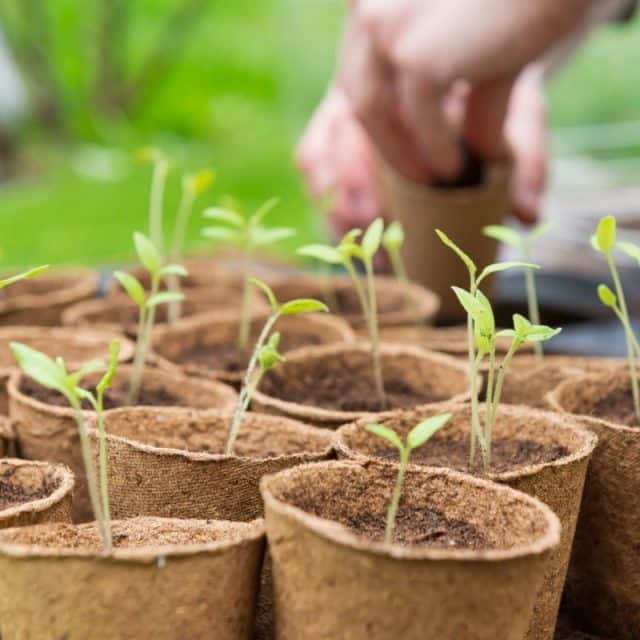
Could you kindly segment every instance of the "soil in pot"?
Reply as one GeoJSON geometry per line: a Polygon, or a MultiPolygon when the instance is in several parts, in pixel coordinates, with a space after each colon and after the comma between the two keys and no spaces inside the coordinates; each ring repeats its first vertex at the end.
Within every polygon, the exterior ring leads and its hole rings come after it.
{"type": "Polygon", "coordinates": [[[220,521],[139,518],[113,522],[114,551],[109,556],[102,552],[95,524],[75,525],[55,524],[10,529],[0,532],[0,565],[3,578],[0,584],[0,629],[4,640],[31,638],[46,640],[70,639],[111,640],[115,638],[152,638],[159,640],[182,638],[223,638],[227,640],[250,640],[259,574],[264,548],[264,527],[262,521],[239,523],[220,521]]]}
{"type": "Polygon", "coordinates": [[[71,496],[74,485],[74,476],[66,466],[49,463],[5,458],[0,461],[0,528],[4,528],[49,522],[71,522],[71,496]]]}
{"type": "MultiPolygon", "coordinates": [[[[588,462],[596,443],[596,436],[572,424],[570,420],[554,414],[521,407],[502,406],[499,410],[495,427],[490,478],[536,497],[551,507],[560,519],[562,526],[561,544],[551,555],[542,588],[536,602],[531,626],[527,635],[528,640],[553,640],[560,602],[578,515],[588,462]]],[[[412,452],[411,461],[413,465],[452,468],[469,473],[469,428],[471,413],[469,405],[445,403],[409,411],[392,413],[380,420],[405,438],[411,428],[426,418],[440,413],[451,412],[453,418],[426,445],[412,452]]],[[[398,451],[366,430],[367,421],[363,420],[343,427],[337,433],[336,448],[339,456],[364,461],[373,459],[397,465],[398,451]]]]}
{"type": "Polygon", "coordinates": [[[535,499],[506,487],[447,470],[408,469],[400,510],[401,522],[393,545],[381,542],[387,506],[396,478],[396,470],[390,465],[343,462],[305,465],[262,479],[262,491],[265,502],[267,533],[274,567],[277,640],[324,640],[328,638],[428,640],[492,639],[519,640],[524,637],[549,552],[559,541],[559,522],[551,510],[535,499]]]}

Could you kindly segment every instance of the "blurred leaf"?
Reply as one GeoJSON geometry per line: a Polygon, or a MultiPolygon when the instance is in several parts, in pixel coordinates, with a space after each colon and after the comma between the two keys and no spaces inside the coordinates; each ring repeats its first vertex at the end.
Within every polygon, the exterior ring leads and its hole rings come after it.
{"type": "Polygon", "coordinates": [[[479,284],[487,277],[492,274],[516,268],[522,268],[539,269],[539,265],[531,263],[516,261],[506,261],[504,262],[495,263],[485,267],[482,271],[477,280],[477,284],[479,284]]]}
{"type": "Polygon", "coordinates": [[[109,351],[109,364],[107,370],[102,378],[96,386],[96,391],[101,394],[111,386],[118,367],[118,360],[120,349],[120,343],[117,339],[113,339],[110,344],[109,351]]]}
{"type": "Polygon", "coordinates": [[[42,265],[25,272],[18,274],[2,280],[0,280],[0,289],[13,284],[20,281],[25,280],[31,279],[37,276],[49,268],[50,265],[42,265]]]}
{"type": "Polygon", "coordinates": [[[344,260],[343,254],[339,250],[327,245],[315,244],[311,244],[299,248],[296,253],[303,256],[314,258],[323,262],[331,264],[343,264],[344,260]]]}
{"type": "Polygon", "coordinates": [[[147,301],[146,306],[148,308],[152,308],[162,304],[180,301],[184,300],[184,294],[175,292],[164,291],[154,295],[147,301]]]}
{"type": "Polygon", "coordinates": [[[122,271],[115,271],[113,275],[126,291],[134,303],[140,307],[144,307],[145,303],[145,292],[143,287],[139,280],[130,274],[122,271]]]}
{"type": "Polygon", "coordinates": [[[313,299],[297,299],[286,302],[282,305],[281,310],[282,315],[294,315],[311,312],[328,312],[329,308],[323,302],[313,299]]]}
{"type": "Polygon", "coordinates": [[[421,446],[427,441],[440,429],[449,421],[452,415],[450,412],[432,417],[423,421],[414,427],[409,433],[407,439],[407,444],[411,450],[421,446]]]}
{"type": "Polygon", "coordinates": [[[227,223],[235,227],[240,228],[245,227],[245,220],[240,214],[233,210],[217,207],[209,207],[204,210],[203,217],[227,223]]]}
{"type": "Polygon", "coordinates": [[[210,169],[203,169],[194,174],[186,175],[183,179],[183,188],[197,196],[203,193],[212,186],[215,178],[215,172],[210,169]]]}
{"type": "Polygon", "coordinates": [[[24,372],[27,375],[43,386],[66,394],[64,373],[58,365],[50,358],[44,354],[23,344],[11,341],[10,346],[11,350],[18,364],[24,372]]]}
{"type": "Polygon", "coordinates": [[[242,235],[238,231],[224,227],[210,226],[212,227],[206,227],[202,229],[201,233],[204,237],[215,240],[227,241],[237,245],[241,245],[244,244],[242,235]]]}
{"type": "Polygon", "coordinates": [[[618,248],[622,251],[628,256],[639,264],[640,264],[640,247],[630,242],[618,242],[618,248]]]}
{"type": "Polygon", "coordinates": [[[615,308],[617,304],[617,296],[613,292],[608,286],[604,284],[600,284],[597,290],[600,301],[606,306],[610,307],[615,308]]]}
{"type": "Polygon", "coordinates": [[[362,237],[361,248],[366,258],[371,260],[380,248],[384,226],[383,218],[376,218],[369,226],[362,237]]]}
{"type": "Polygon", "coordinates": [[[136,231],[134,234],[134,243],[138,257],[143,266],[152,274],[157,274],[161,267],[161,259],[159,251],[148,237],[141,233],[136,231]]]}
{"type": "Polygon", "coordinates": [[[279,202],[279,198],[271,198],[261,205],[257,210],[249,219],[249,226],[255,226],[261,224],[265,217],[270,211],[276,207],[279,202]]]}
{"type": "Polygon", "coordinates": [[[256,278],[249,278],[249,283],[259,288],[265,295],[268,299],[271,308],[273,312],[276,312],[281,308],[277,300],[275,295],[270,287],[264,282],[256,278]]]}
{"type": "Polygon", "coordinates": [[[382,243],[385,249],[391,253],[396,252],[401,248],[404,242],[405,238],[404,230],[401,224],[397,221],[394,221],[389,224],[382,237],[382,243]]]}
{"type": "Polygon", "coordinates": [[[268,246],[285,239],[292,237],[296,234],[295,230],[291,228],[280,227],[274,228],[269,228],[258,226],[253,226],[249,232],[251,244],[254,246],[268,246]]]}
{"type": "Polygon", "coordinates": [[[612,216],[605,216],[599,221],[595,236],[595,244],[592,242],[597,250],[605,254],[609,254],[614,247],[616,242],[616,219],[612,216]]]}
{"type": "Polygon", "coordinates": [[[187,277],[189,274],[186,268],[179,264],[168,264],[163,267],[160,271],[161,276],[173,275],[181,277],[187,277]]]}
{"type": "Polygon", "coordinates": [[[555,225],[553,222],[548,221],[538,224],[529,234],[529,240],[532,241],[538,239],[553,229],[555,225]]]}
{"type": "Polygon", "coordinates": [[[379,437],[386,440],[402,452],[405,450],[405,446],[395,431],[385,425],[377,424],[371,424],[366,427],[366,430],[379,437]]]}
{"type": "Polygon", "coordinates": [[[488,225],[483,228],[483,234],[486,236],[494,239],[501,243],[515,247],[522,248],[524,244],[523,240],[519,233],[513,229],[503,225],[488,225]]]}
{"type": "Polygon", "coordinates": [[[443,243],[449,248],[455,252],[465,265],[469,272],[471,277],[474,277],[477,271],[477,268],[475,264],[468,255],[453,242],[445,233],[436,228],[435,232],[443,243]]]}

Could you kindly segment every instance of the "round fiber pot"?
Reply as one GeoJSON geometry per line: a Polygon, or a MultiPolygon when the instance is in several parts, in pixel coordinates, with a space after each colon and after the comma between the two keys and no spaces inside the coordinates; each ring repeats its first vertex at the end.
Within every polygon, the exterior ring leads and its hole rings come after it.
{"type": "Polygon", "coordinates": [[[180,638],[218,638],[227,640],[249,640],[264,544],[263,522],[239,523],[220,521],[137,518],[113,522],[115,548],[110,555],[103,552],[95,524],[51,524],[10,529],[0,532],[0,629],[4,640],[35,638],[42,640],[111,640],[118,638],[169,640],[180,638]]]}
{"type": "Polygon", "coordinates": [[[47,271],[33,279],[19,282],[0,291],[0,325],[21,325],[54,326],[60,324],[61,314],[65,308],[77,302],[94,296],[97,291],[97,274],[93,271],[81,269],[62,269],[47,271]]]}
{"type": "Polygon", "coordinates": [[[285,361],[266,375],[253,397],[252,408],[261,412],[292,417],[305,422],[328,428],[334,428],[351,421],[388,410],[411,407],[450,399],[463,400],[468,398],[469,381],[466,365],[445,355],[409,346],[381,344],[380,350],[387,402],[387,406],[382,406],[375,392],[370,346],[361,342],[354,344],[304,348],[290,354],[285,361]]]}
{"type": "Polygon", "coordinates": [[[15,453],[16,436],[12,421],[6,416],[0,414],[0,458],[7,458],[15,453]]]}
{"type": "MultiPolygon", "coordinates": [[[[558,515],[562,526],[560,544],[552,551],[547,565],[543,584],[535,603],[534,614],[527,636],[527,640],[553,640],[555,627],[589,460],[598,439],[592,433],[575,425],[574,421],[552,413],[514,406],[500,406],[494,428],[493,469],[488,478],[524,492],[544,502],[558,515]]],[[[415,466],[449,467],[468,473],[470,405],[443,403],[413,410],[390,413],[380,421],[392,428],[404,439],[411,428],[426,418],[446,412],[453,413],[451,420],[422,447],[413,452],[411,460],[415,466]]],[[[335,446],[339,457],[350,458],[363,462],[374,459],[395,465],[398,451],[366,430],[367,421],[360,421],[338,429],[335,446]]]]}
{"type": "MultiPolygon", "coordinates": [[[[239,320],[238,313],[217,313],[213,312],[184,319],[173,324],[156,328],[153,333],[152,344],[155,353],[177,366],[188,375],[219,379],[234,384],[239,384],[243,379],[252,350],[242,351],[237,347],[239,320]]],[[[275,329],[281,333],[280,351],[284,353],[305,346],[352,342],[355,336],[348,324],[341,319],[324,314],[305,314],[300,316],[283,316],[277,321],[275,329]]],[[[267,315],[259,314],[251,320],[249,343],[252,349],[267,319],[267,315]]]]}
{"type": "Polygon", "coordinates": [[[331,638],[394,640],[520,640],[524,638],[549,554],[559,544],[560,524],[551,510],[537,500],[507,487],[448,470],[408,469],[392,545],[383,542],[386,511],[397,473],[391,465],[327,462],[297,467],[263,479],[261,487],[265,504],[267,533],[273,562],[277,640],[324,640],[331,638]]]}
{"type": "MultiPolygon", "coordinates": [[[[343,318],[355,329],[366,329],[366,321],[363,315],[358,297],[351,278],[344,276],[327,277],[305,274],[300,276],[294,276],[274,280],[271,285],[278,300],[282,301],[298,298],[313,298],[321,300],[328,305],[332,313],[343,318]]],[[[380,327],[397,326],[411,326],[419,320],[426,324],[432,324],[440,305],[438,297],[431,291],[415,283],[410,283],[409,288],[410,300],[408,300],[404,287],[396,278],[377,276],[375,282],[378,310],[378,322],[380,327]]]]}
{"type": "Polygon", "coordinates": [[[52,522],[71,522],[72,493],[74,485],[74,477],[70,469],[63,465],[43,462],[21,460],[12,458],[2,458],[0,462],[0,529],[52,522]]]}
{"type": "Polygon", "coordinates": [[[566,595],[570,614],[589,632],[619,640],[636,640],[640,627],[640,556],[638,545],[640,526],[640,427],[634,419],[630,378],[626,367],[606,372],[588,374],[565,381],[547,396],[550,405],[554,410],[571,414],[572,418],[598,434],[599,442],[590,464],[568,577],[566,595]]]}
{"type": "MultiPolygon", "coordinates": [[[[19,368],[9,345],[11,341],[19,342],[44,353],[51,358],[62,357],[69,369],[78,368],[95,359],[107,360],[109,353],[109,346],[112,339],[117,336],[113,332],[93,329],[76,329],[52,327],[22,326],[0,327],[0,413],[8,415],[8,400],[7,383],[10,375],[19,368]]],[[[120,338],[119,362],[129,361],[134,355],[134,345],[125,338],[120,338]]]]}
{"type": "MultiPolygon", "coordinates": [[[[8,387],[10,399],[10,417],[14,421],[21,453],[25,458],[47,460],[67,464],[73,471],[77,479],[76,494],[74,498],[74,521],[84,521],[92,519],[78,432],[73,410],[59,393],[44,389],[20,372],[11,377],[8,387]]],[[[207,409],[213,408],[229,412],[235,407],[236,395],[233,389],[221,383],[188,378],[184,376],[158,369],[148,369],[143,379],[140,401],[141,405],[162,406],[178,406],[207,409]]],[[[126,393],[131,368],[127,365],[119,367],[112,387],[105,395],[105,409],[127,405],[126,393]]],[[[86,416],[92,416],[93,412],[87,409],[86,416]]]]}
{"type": "Polygon", "coordinates": [[[437,227],[445,232],[456,244],[469,253],[477,265],[483,266],[495,261],[497,250],[496,241],[483,235],[482,229],[485,225],[501,223],[508,213],[511,170],[510,163],[496,163],[485,167],[484,183],[476,187],[448,189],[420,184],[407,179],[388,167],[383,167],[382,174],[385,192],[392,216],[404,226],[406,238],[402,251],[408,274],[415,281],[435,292],[441,299],[440,317],[450,320],[464,318],[464,312],[451,289],[452,285],[467,287],[469,277],[465,266],[455,254],[441,242],[434,232],[437,227]]]}

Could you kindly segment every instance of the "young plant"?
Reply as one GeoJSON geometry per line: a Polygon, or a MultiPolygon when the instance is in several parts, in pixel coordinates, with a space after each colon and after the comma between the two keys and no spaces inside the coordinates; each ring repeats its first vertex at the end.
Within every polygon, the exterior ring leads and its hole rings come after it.
{"type": "MultiPolygon", "coordinates": [[[[526,234],[521,234],[509,227],[502,225],[487,225],[483,230],[484,235],[510,246],[517,248],[521,251],[523,260],[527,263],[531,262],[531,250],[533,243],[554,227],[552,223],[547,222],[538,225],[526,234]]],[[[534,271],[526,268],[524,272],[529,317],[534,324],[540,324],[540,317],[539,306],[536,289],[534,271]]],[[[533,348],[537,358],[541,360],[543,356],[542,343],[536,343],[533,348]]]]}
{"type": "Polygon", "coordinates": [[[140,150],[139,156],[142,161],[152,165],[152,175],[149,206],[149,235],[153,243],[161,254],[164,254],[163,210],[164,208],[164,195],[167,177],[171,168],[171,164],[168,158],[162,150],[154,147],[149,147],[140,150]]]}
{"type": "Polygon", "coordinates": [[[0,290],[6,287],[21,281],[28,280],[34,278],[49,268],[50,265],[43,265],[24,272],[4,279],[0,279],[0,290]]]}
{"type": "Polygon", "coordinates": [[[280,337],[279,333],[270,334],[280,317],[312,312],[328,312],[328,307],[323,303],[314,299],[296,299],[280,304],[271,289],[263,282],[254,278],[249,278],[249,284],[260,288],[266,296],[269,302],[271,311],[258,337],[244,377],[237,404],[234,413],[225,449],[226,455],[231,455],[242,421],[251,401],[252,396],[259,385],[264,375],[285,359],[278,352],[280,337]],[[258,373],[254,375],[257,367],[258,373]]]}
{"type": "Polygon", "coordinates": [[[384,387],[384,380],[380,355],[378,332],[377,298],[374,275],[373,260],[381,245],[384,228],[384,221],[379,217],[365,230],[359,245],[357,241],[361,234],[360,229],[354,229],[345,234],[336,247],[319,244],[308,245],[298,249],[298,254],[316,259],[331,265],[340,265],[345,268],[352,280],[365,318],[370,338],[375,386],[378,397],[383,407],[387,404],[384,387]],[[366,287],[362,283],[353,260],[358,259],[364,267],[366,287]]]}
{"type": "Polygon", "coordinates": [[[394,529],[405,480],[406,473],[410,460],[411,453],[416,449],[422,446],[440,429],[450,420],[452,413],[446,413],[426,419],[411,429],[404,443],[394,430],[382,424],[373,424],[366,427],[369,432],[385,440],[398,449],[400,460],[396,482],[388,508],[386,520],[385,535],[384,543],[392,543],[394,529]]]}
{"type": "Polygon", "coordinates": [[[632,395],[636,420],[640,422],[640,384],[638,378],[638,365],[637,360],[640,356],[640,348],[632,327],[623,288],[615,261],[613,257],[613,251],[617,248],[640,264],[640,247],[628,242],[617,242],[616,219],[612,216],[605,216],[600,220],[595,234],[591,239],[591,243],[594,249],[605,256],[614,285],[615,293],[605,285],[601,284],[598,288],[598,294],[602,303],[611,308],[622,324],[625,333],[627,357],[632,387],[632,395]]]}
{"type": "Polygon", "coordinates": [[[143,286],[137,278],[127,272],[115,271],[114,276],[122,286],[139,309],[137,339],[129,389],[129,400],[130,404],[136,404],[138,399],[144,370],[149,351],[152,330],[155,321],[156,307],[160,305],[182,300],[184,296],[180,293],[168,291],[159,291],[163,278],[170,276],[180,277],[187,275],[187,271],[181,265],[175,264],[162,265],[160,252],[150,239],[139,232],[135,232],[133,237],[137,255],[140,262],[150,276],[150,292],[147,297],[143,286]]]}
{"type": "Polygon", "coordinates": [[[238,340],[239,347],[243,350],[247,348],[248,344],[250,326],[251,286],[250,281],[252,260],[256,249],[273,245],[277,242],[295,235],[295,231],[287,227],[267,228],[263,223],[264,218],[277,204],[277,199],[271,199],[266,202],[252,215],[246,219],[233,208],[212,207],[205,210],[203,214],[205,218],[216,221],[217,225],[204,228],[202,233],[205,237],[219,241],[227,242],[239,248],[243,254],[243,298],[238,340]]]}
{"type": "Polygon", "coordinates": [[[113,340],[110,345],[109,365],[95,388],[95,393],[81,387],[80,384],[83,378],[92,373],[105,370],[105,364],[99,360],[92,361],[75,372],[69,373],[62,357],[55,360],[23,344],[12,342],[10,346],[18,364],[26,374],[44,387],[60,392],[66,398],[73,410],[78,428],[90,499],[102,541],[106,550],[112,551],[112,539],[107,468],[107,449],[104,424],[104,394],[112,384],[117,368],[120,345],[117,340],[113,340]],[[98,475],[95,468],[82,404],[85,400],[89,402],[97,416],[99,445],[98,456],[98,475]]]}

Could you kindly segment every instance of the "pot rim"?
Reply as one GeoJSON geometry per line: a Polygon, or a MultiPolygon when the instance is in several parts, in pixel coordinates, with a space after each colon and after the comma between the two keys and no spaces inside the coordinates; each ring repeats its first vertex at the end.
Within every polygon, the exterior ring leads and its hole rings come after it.
{"type": "Polygon", "coordinates": [[[16,516],[26,512],[34,513],[44,511],[63,500],[67,495],[73,491],[75,484],[75,476],[69,467],[61,463],[57,463],[45,461],[27,460],[15,458],[5,458],[1,461],[16,467],[28,466],[52,469],[56,475],[60,480],[60,485],[47,496],[40,498],[23,502],[0,510],[0,522],[12,519],[16,516]]]}
{"type": "Polygon", "coordinates": [[[487,549],[481,550],[459,549],[440,549],[417,545],[408,546],[397,543],[376,542],[364,539],[337,522],[311,514],[274,496],[270,489],[270,485],[276,477],[290,476],[303,473],[311,467],[322,467],[329,469],[352,466],[361,469],[366,469],[368,465],[351,460],[321,462],[302,465],[265,476],[261,479],[260,486],[268,521],[268,510],[272,509],[280,515],[288,517],[317,536],[364,554],[379,557],[384,557],[401,561],[458,561],[491,562],[514,559],[547,553],[559,544],[561,527],[559,519],[547,505],[527,494],[504,485],[465,474],[449,469],[437,469],[432,467],[412,468],[409,472],[449,478],[459,483],[473,485],[497,493],[510,494],[521,502],[525,502],[542,513],[547,523],[547,529],[545,533],[527,545],[518,545],[508,549],[487,549]]]}

